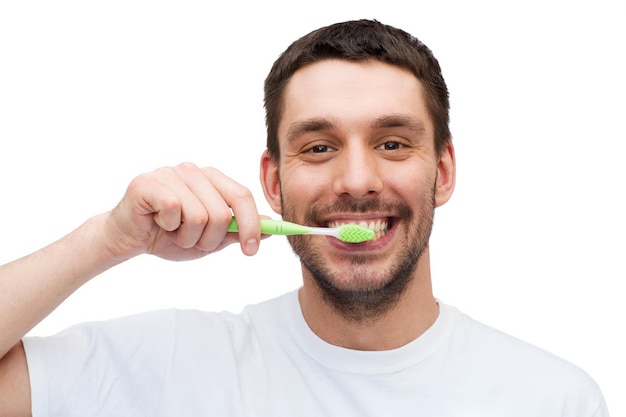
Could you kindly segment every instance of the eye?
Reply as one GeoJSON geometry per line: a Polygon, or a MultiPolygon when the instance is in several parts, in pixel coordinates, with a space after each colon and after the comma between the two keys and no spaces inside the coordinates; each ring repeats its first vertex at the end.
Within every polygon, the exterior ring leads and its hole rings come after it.
{"type": "Polygon", "coordinates": [[[319,144],[321,145],[316,145],[312,147],[308,150],[308,152],[313,153],[324,153],[333,151],[334,149],[329,146],[319,144]]]}
{"type": "Polygon", "coordinates": [[[395,141],[389,141],[382,144],[378,147],[378,149],[383,150],[397,150],[401,149],[404,145],[399,142],[395,141]]]}

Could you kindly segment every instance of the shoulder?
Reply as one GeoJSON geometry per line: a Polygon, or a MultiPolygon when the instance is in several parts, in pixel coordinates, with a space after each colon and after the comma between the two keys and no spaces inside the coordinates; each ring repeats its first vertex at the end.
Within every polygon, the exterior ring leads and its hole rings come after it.
{"type": "Polygon", "coordinates": [[[455,324],[454,337],[461,346],[470,353],[479,357],[486,356],[492,361],[501,363],[505,368],[511,366],[535,370],[535,371],[544,370],[560,373],[564,372],[573,375],[584,375],[585,373],[582,369],[570,362],[544,349],[474,319],[468,315],[453,307],[445,306],[454,318],[455,324]]]}
{"type": "Polygon", "coordinates": [[[295,295],[288,293],[277,298],[248,306],[240,313],[225,311],[217,312],[192,309],[167,309],[145,312],[107,320],[86,322],[74,325],[54,335],[45,337],[29,337],[25,340],[29,346],[41,343],[57,343],[64,346],[70,340],[73,344],[86,345],[92,344],[94,340],[99,339],[114,341],[119,339],[125,345],[131,344],[135,341],[144,345],[151,340],[161,343],[188,338],[196,339],[202,339],[204,335],[211,335],[212,341],[220,334],[227,334],[247,331],[246,329],[266,321],[271,321],[284,314],[283,310],[290,304],[290,300],[295,295]]]}
{"type": "Polygon", "coordinates": [[[453,345],[467,361],[474,364],[476,373],[499,384],[502,389],[517,389],[540,396],[548,395],[557,398],[564,398],[570,401],[580,401],[591,406],[602,402],[602,395],[598,386],[588,373],[578,366],[548,351],[478,321],[450,306],[444,306],[454,319],[453,345]]]}

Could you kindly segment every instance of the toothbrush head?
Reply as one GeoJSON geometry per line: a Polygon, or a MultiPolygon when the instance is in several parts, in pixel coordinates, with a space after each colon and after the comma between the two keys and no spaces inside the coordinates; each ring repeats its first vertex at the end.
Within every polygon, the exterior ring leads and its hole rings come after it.
{"type": "Polygon", "coordinates": [[[374,231],[368,228],[355,224],[345,224],[340,227],[338,234],[339,239],[345,242],[352,243],[360,243],[374,239],[375,235],[374,231]]]}

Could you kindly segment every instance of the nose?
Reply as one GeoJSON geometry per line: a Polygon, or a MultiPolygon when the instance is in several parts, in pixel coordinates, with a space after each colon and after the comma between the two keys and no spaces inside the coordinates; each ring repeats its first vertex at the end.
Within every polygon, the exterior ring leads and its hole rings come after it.
{"type": "Polygon", "coordinates": [[[336,172],[333,181],[333,191],[338,195],[349,195],[356,199],[361,199],[377,195],[382,191],[383,183],[380,173],[380,168],[373,150],[362,144],[362,146],[357,146],[347,147],[342,150],[341,155],[336,162],[336,172]]]}

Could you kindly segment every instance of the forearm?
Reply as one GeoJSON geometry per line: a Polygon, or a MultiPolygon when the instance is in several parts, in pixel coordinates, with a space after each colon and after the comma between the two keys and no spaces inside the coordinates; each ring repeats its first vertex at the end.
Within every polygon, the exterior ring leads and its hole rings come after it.
{"type": "Polygon", "coordinates": [[[89,220],[72,232],[54,243],[32,254],[0,267],[0,358],[4,356],[23,336],[64,301],[70,295],[81,286],[95,276],[123,260],[112,255],[103,232],[106,215],[100,215],[89,220]]]}

